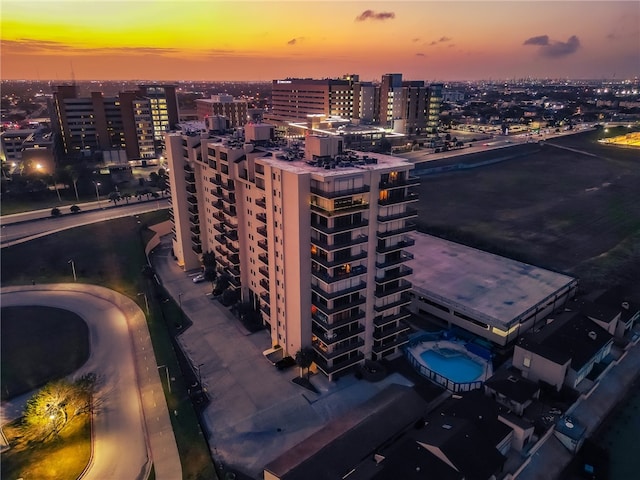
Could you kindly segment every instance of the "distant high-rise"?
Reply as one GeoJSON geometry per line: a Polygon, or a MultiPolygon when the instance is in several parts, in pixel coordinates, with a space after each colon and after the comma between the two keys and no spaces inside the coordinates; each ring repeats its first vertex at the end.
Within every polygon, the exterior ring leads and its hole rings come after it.
{"type": "Polygon", "coordinates": [[[203,121],[210,117],[220,116],[226,117],[230,128],[235,128],[243,126],[247,123],[248,108],[248,104],[246,100],[236,99],[232,96],[227,94],[212,95],[210,99],[196,99],[197,119],[203,121]]]}
{"type": "Polygon", "coordinates": [[[101,92],[92,92],[89,97],[79,97],[77,85],[55,86],[52,101],[52,129],[56,135],[62,155],[87,154],[96,152],[124,151],[128,159],[153,158],[161,152],[164,134],[168,128],[178,122],[178,113],[177,100],[174,86],[159,86],[152,85],[142,86],[136,91],[121,92],[116,97],[104,97],[101,92]]]}
{"type": "Polygon", "coordinates": [[[345,151],[340,137],[307,135],[304,145],[275,146],[273,139],[274,127],[266,124],[247,124],[244,138],[235,134],[220,137],[204,134],[191,135],[172,133],[166,136],[174,230],[173,253],[185,270],[200,267],[202,252],[214,252],[220,276],[226,276],[231,289],[241,292],[242,299],[253,304],[271,333],[271,343],[281,346],[286,354],[293,355],[302,347],[314,346],[318,368],[331,378],[341,375],[368,358],[377,359],[393,354],[408,341],[406,324],[411,284],[406,278],[413,272],[403,264],[412,257],[405,249],[414,243],[408,233],[416,227],[411,220],[417,213],[410,205],[417,199],[411,188],[419,183],[410,173],[413,165],[400,157],[345,151]]]}

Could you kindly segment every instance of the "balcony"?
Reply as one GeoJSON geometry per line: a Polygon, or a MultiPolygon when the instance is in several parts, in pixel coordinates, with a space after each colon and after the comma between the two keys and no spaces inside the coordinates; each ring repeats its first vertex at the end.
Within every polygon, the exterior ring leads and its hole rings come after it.
{"type": "Polygon", "coordinates": [[[257,229],[257,233],[265,237],[267,237],[267,231],[266,227],[258,227],[257,229]]]}
{"type": "Polygon", "coordinates": [[[235,254],[235,253],[239,253],[239,248],[237,247],[232,243],[227,243],[226,246],[229,251],[235,254]]]}
{"type": "Polygon", "coordinates": [[[404,212],[387,215],[378,215],[377,218],[378,222],[383,223],[403,219],[413,218],[418,216],[417,210],[412,208],[407,208],[404,212]]]}
{"type": "Polygon", "coordinates": [[[411,298],[407,293],[403,293],[399,300],[384,305],[378,306],[380,305],[374,305],[374,310],[377,312],[383,312],[390,309],[407,305],[411,303],[411,298]]]}
{"type": "Polygon", "coordinates": [[[200,232],[200,227],[197,225],[195,225],[191,227],[190,230],[194,235],[198,235],[202,232],[200,232]]]}
{"type": "Polygon", "coordinates": [[[266,208],[266,198],[261,198],[263,199],[259,199],[255,200],[255,204],[263,208],[266,208]]]}
{"type": "Polygon", "coordinates": [[[269,264],[268,259],[268,255],[266,254],[258,254],[258,259],[263,263],[268,266],[269,264]]]}
{"type": "Polygon", "coordinates": [[[216,251],[222,256],[226,256],[228,252],[224,248],[219,245],[215,247],[215,251],[216,251]]]}
{"type": "Polygon", "coordinates": [[[347,231],[368,226],[368,219],[364,219],[360,221],[338,226],[329,227],[314,223],[310,224],[312,228],[320,231],[328,235],[347,231]]]}
{"type": "Polygon", "coordinates": [[[192,245],[192,250],[197,254],[201,254],[202,252],[202,250],[201,245],[192,245]]]}
{"type": "Polygon", "coordinates": [[[238,228],[237,221],[234,222],[234,220],[238,220],[234,217],[228,216],[224,219],[224,225],[228,228],[232,230],[234,230],[238,228]]]}
{"type": "Polygon", "coordinates": [[[413,246],[415,244],[415,240],[413,238],[404,236],[400,241],[384,247],[379,245],[375,248],[377,253],[382,254],[409,247],[413,246]]]}
{"type": "Polygon", "coordinates": [[[318,255],[311,255],[312,260],[327,268],[330,268],[363,259],[367,257],[367,251],[361,251],[356,253],[330,261],[325,258],[318,255]]]}
{"type": "Polygon", "coordinates": [[[335,348],[324,350],[319,341],[313,342],[313,346],[318,354],[326,360],[330,360],[339,356],[355,350],[357,350],[363,346],[365,342],[360,337],[356,340],[349,342],[345,345],[336,344],[335,348]]]}
{"type": "Polygon", "coordinates": [[[361,275],[366,274],[367,270],[365,266],[359,265],[351,268],[351,272],[341,272],[334,275],[330,275],[326,273],[322,273],[318,271],[312,271],[312,275],[326,283],[332,283],[349,278],[361,275]]]}
{"type": "Polygon", "coordinates": [[[188,185],[190,184],[194,184],[195,182],[195,176],[193,172],[185,172],[185,180],[188,185]]]}
{"type": "Polygon", "coordinates": [[[269,271],[267,268],[263,267],[259,267],[259,271],[265,278],[269,279],[269,271]]]}
{"type": "Polygon", "coordinates": [[[191,241],[193,245],[200,245],[201,247],[201,240],[199,236],[191,236],[191,241]]]}
{"type": "Polygon", "coordinates": [[[366,317],[365,311],[359,309],[357,315],[350,315],[349,317],[338,320],[333,320],[330,322],[326,321],[316,314],[312,314],[312,321],[316,323],[324,330],[332,330],[358,321],[366,317]]]}
{"type": "Polygon", "coordinates": [[[410,268],[403,265],[403,266],[393,269],[394,270],[385,271],[383,276],[376,276],[375,281],[378,284],[384,284],[389,282],[395,280],[411,275],[413,273],[413,269],[410,268]]]}
{"type": "Polygon", "coordinates": [[[197,206],[198,202],[197,197],[193,195],[188,195],[186,199],[186,200],[188,204],[193,206],[197,206]]]}
{"type": "Polygon", "coordinates": [[[237,241],[238,239],[238,234],[236,230],[231,230],[233,231],[229,231],[225,232],[225,236],[231,241],[237,241]]]}
{"type": "Polygon", "coordinates": [[[329,346],[349,339],[359,335],[365,331],[364,325],[358,323],[355,327],[353,326],[340,333],[336,333],[332,331],[326,331],[316,326],[312,326],[312,333],[320,339],[325,345],[329,346]]]}
{"type": "Polygon", "coordinates": [[[368,242],[368,236],[363,234],[359,234],[356,238],[352,238],[348,240],[340,241],[331,241],[325,242],[319,239],[311,239],[311,243],[327,251],[331,251],[361,244],[368,242]]]}
{"type": "MultiPolygon", "coordinates": [[[[214,238],[217,242],[221,244],[225,244],[226,242],[226,238],[224,235],[220,234],[221,235],[215,235],[214,238]]],[[[215,226],[214,227],[215,229],[215,226]]]]}
{"type": "Polygon", "coordinates": [[[388,230],[384,232],[377,232],[377,238],[384,239],[392,236],[410,232],[416,230],[416,224],[412,222],[407,222],[404,227],[397,228],[392,230],[388,230]]]}
{"type": "Polygon", "coordinates": [[[414,255],[404,251],[399,255],[390,259],[386,259],[380,263],[376,262],[376,268],[383,269],[395,265],[401,264],[405,262],[414,258],[414,255]]]}
{"type": "Polygon", "coordinates": [[[258,246],[262,249],[266,251],[268,251],[268,246],[267,241],[263,240],[259,240],[257,243],[258,246]]]}
{"type": "Polygon", "coordinates": [[[323,289],[318,285],[312,285],[312,291],[316,293],[327,300],[331,300],[362,290],[366,288],[366,282],[361,281],[358,285],[349,287],[332,292],[328,292],[323,289]]]}
{"type": "Polygon", "coordinates": [[[232,265],[237,268],[240,264],[240,259],[238,254],[229,254],[228,253],[227,258],[231,265],[232,265]]]}
{"type": "Polygon", "coordinates": [[[410,327],[404,324],[400,324],[391,328],[387,327],[386,329],[378,328],[374,330],[373,336],[374,340],[382,340],[410,330],[410,327]]]}
{"type": "MultiPolygon", "coordinates": [[[[215,230],[221,233],[221,234],[225,234],[226,233],[226,229],[224,225],[221,223],[217,223],[213,224],[214,231],[215,230]]],[[[220,242],[223,243],[225,242],[220,242]]]]}
{"type": "Polygon", "coordinates": [[[385,288],[379,288],[381,287],[376,288],[375,295],[378,298],[382,298],[397,293],[406,291],[411,289],[412,285],[411,283],[400,279],[397,286],[385,288]]]}
{"type": "Polygon", "coordinates": [[[412,187],[420,185],[420,178],[415,176],[408,176],[408,178],[385,182],[381,181],[379,184],[379,188],[382,190],[386,190],[403,187],[412,187]]]}
{"type": "Polygon", "coordinates": [[[374,345],[372,349],[373,352],[379,355],[386,351],[406,344],[409,340],[408,336],[401,334],[395,339],[386,343],[383,342],[382,344],[378,345],[374,342],[374,345]]]}
{"type": "Polygon", "coordinates": [[[256,215],[256,219],[263,223],[267,224],[267,217],[265,213],[257,213],[256,215]]]}
{"type": "Polygon", "coordinates": [[[194,215],[197,215],[199,213],[197,205],[193,205],[188,208],[188,212],[194,215]]]}
{"type": "Polygon", "coordinates": [[[367,185],[350,189],[334,191],[326,191],[313,187],[309,188],[311,193],[324,198],[331,199],[369,192],[371,188],[367,185]]]}
{"type": "MultiPolygon", "coordinates": [[[[235,276],[229,279],[231,285],[236,288],[240,288],[241,287],[241,283],[239,279],[235,276]]],[[[239,274],[238,275],[239,277],[239,274]]]]}
{"type": "Polygon", "coordinates": [[[364,354],[358,352],[358,354],[347,360],[329,366],[327,362],[319,359],[315,362],[319,369],[326,375],[334,374],[338,372],[349,368],[356,364],[361,363],[364,359],[364,354]]]}
{"type": "Polygon", "coordinates": [[[401,195],[389,195],[387,198],[378,200],[378,204],[381,206],[386,206],[398,204],[418,201],[418,195],[414,193],[406,193],[401,195]]]}
{"type": "Polygon", "coordinates": [[[374,320],[374,326],[379,327],[383,327],[386,325],[397,322],[398,320],[402,320],[411,317],[411,312],[405,307],[401,307],[400,313],[381,317],[374,320]]]}
{"type": "Polygon", "coordinates": [[[223,222],[227,219],[226,218],[223,212],[218,210],[219,211],[216,211],[212,214],[213,218],[214,218],[222,222],[223,222]]]}
{"type": "Polygon", "coordinates": [[[264,312],[263,313],[269,317],[270,317],[270,306],[265,304],[264,304],[260,306],[260,311],[264,312]]]}
{"type": "Polygon", "coordinates": [[[321,311],[328,316],[359,306],[366,303],[366,297],[360,295],[356,300],[330,308],[327,306],[314,302],[313,305],[321,311]]]}
{"type": "Polygon", "coordinates": [[[368,202],[362,202],[339,208],[335,209],[327,210],[320,206],[316,204],[311,204],[310,206],[311,210],[322,215],[326,217],[332,217],[350,214],[360,211],[366,210],[370,207],[368,202]]]}
{"type": "Polygon", "coordinates": [[[264,279],[260,279],[259,283],[264,289],[268,291],[269,289],[269,283],[266,279],[262,278],[264,279]]]}
{"type": "Polygon", "coordinates": [[[199,216],[196,214],[192,214],[191,216],[190,214],[189,220],[190,224],[195,225],[199,225],[199,216]]]}
{"type": "Polygon", "coordinates": [[[261,292],[259,295],[260,299],[265,302],[265,303],[270,304],[270,294],[266,292],[261,292]]]}
{"type": "Polygon", "coordinates": [[[214,177],[210,177],[209,181],[213,184],[220,187],[222,186],[222,180],[214,177]]]}

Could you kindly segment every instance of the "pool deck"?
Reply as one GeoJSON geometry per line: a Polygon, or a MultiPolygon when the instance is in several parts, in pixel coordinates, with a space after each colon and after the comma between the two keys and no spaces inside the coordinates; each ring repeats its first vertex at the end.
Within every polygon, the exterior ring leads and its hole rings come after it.
{"type": "MultiPolygon", "coordinates": [[[[416,360],[419,363],[431,371],[433,369],[422,359],[421,354],[425,351],[429,350],[448,349],[455,350],[466,356],[483,367],[483,374],[474,381],[485,381],[493,375],[493,368],[491,363],[485,359],[468,351],[462,343],[449,340],[431,340],[427,341],[422,341],[416,345],[408,348],[408,350],[416,360]]],[[[440,375],[447,377],[441,373],[436,371],[440,375]]]]}

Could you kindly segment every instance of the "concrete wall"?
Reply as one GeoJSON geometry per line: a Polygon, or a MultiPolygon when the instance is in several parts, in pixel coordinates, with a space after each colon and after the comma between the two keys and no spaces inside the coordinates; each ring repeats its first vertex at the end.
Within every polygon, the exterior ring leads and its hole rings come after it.
{"type": "Polygon", "coordinates": [[[514,351],[512,365],[521,370],[523,378],[526,378],[535,382],[541,380],[555,386],[558,391],[560,390],[566,377],[570,362],[569,359],[565,364],[561,365],[554,362],[534,353],[524,349],[516,344],[514,351]],[[525,366],[525,358],[530,359],[529,367],[525,366]]]}

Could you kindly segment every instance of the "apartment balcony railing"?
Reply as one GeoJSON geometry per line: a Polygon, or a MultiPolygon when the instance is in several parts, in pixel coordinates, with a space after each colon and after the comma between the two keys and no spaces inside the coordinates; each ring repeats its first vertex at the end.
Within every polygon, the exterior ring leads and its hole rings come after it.
{"type": "Polygon", "coordinates": [[[261,311],[266,315],[269,317],[270,317],[270,306],[266,304],[262,304],[260,307],[260,311],[261,311]]]}
{"type": "Polygon", "coordinates": [[[218,190],[213,188],[211,188],[210,191],[210,193],[218,199],[220,200],[222,199],[224,195],[222,192],[218,192],[218,190]]]}
{"type": "Polygon", "coordinates": [[[365,330],[364,325],[358,323],[355,327],[353,325],[346,331],[339,333],[332,331],[326,331],[312,324],[312,333],[328,346],[344,341],[362,334],[365,330]]]}
{"type": "Polygon", "coordinates": [[[367,257],[367,251],[360,251],[349,256],[339,258],[341,259],[331,260],[331,261],[321,256],[312,254],[311,256],[312,260],[327,268],[330,268],[363,259],[367,257]]]}
{"type": "Polygon", "coordinates": [[[415,240],[413,238],[405,236],[400,241],[394,242],[389,245],[383,247],[379,245],[375,248],[377,253],[382,254],[402,249],[413,246],[415,244],[415,240]]]}
{"type": "Polygon", "coordinates": [[[403,280],[400,280],[397,286],[392,287],[388,288],[376,288],[375,295],[378,298],[382,298],[397,293],[406,291],[411,289],[412,285],[411,283],[403,280]]]}
{"type": "Polygon", "coordinates": [[[227,258],[231,265],[232,265],[237,268],[239,267],[240,263],[240,258],[238,254],[229,254],[228,253],[227,258]]]}
{"type": "Polygon", "coordinates": [[[358,298],[347,303],[336,305],[330,307],[323,305],[318,302],[312,302],[313,305],[326,315],[328,316],[354,308],[366,303],[366,297],[360,295],[358,298]]]}
{"type": "Polygon", "coordinates": [[[188,212],[195,215],[199,213],[197,205],[193,205],[193,206],[188,207],[188,212]]]}
{"type": "Polygon", "coordinates": [[[404,324],[401,324],[390,328],[383,329],[379,328],[375,329],[373,336],[374,340],[383,340],[401,333],[409,331],[410,327],[404,324]]]}
{"type": "Polygon", "coordinates": [[[222,186],[222,180],[214,177],[210,177],[209,182],[217,186],[222,186]]]}
{"type": "Polygon", "coordinates": [[[325,361],[321,359],[317,359],[316,364],[321,371],[326,375],[334,374],[346,369],[350,368],[364,360],[364,354],[358,352],[358,354],[347,360],[337,363],[330,365],[325,361]]]}
{"type": "Polygon", "coordinates": [[[269,279],[269,271],[267,268],[263,267],[259,267],[258,269],[261,274],[268,279],[269,279]]]}
{"type": "Polygon", "coordinates": [[[327,360],[330,360],[342,355],[358,349],[365,345],[364,339],[358,338],[354,341],[352,341],[345,345],[336,344],[333,348],[329,348],[325,350],[321,344],[317,341],[312,343],[317,353],[323,358],[327,360]]]}
{"type": "Polygon", "coordinates": [[[377,345],[374,341],[374,345],[372,348],[373,352],[379,355],[388,350],[404,345],[409,342],[408,336],[401,334],[398,337],[388,342],[384,342],[377,345]]]}
{"type": "Polygon", "coordinates": [[[191,236],[191,241],[193,245],[201,245],[201,240],[199,236],[191,236]]]}
{"type": "Polygon", "coordinates": [[[312,285],[312,291],[316,293],[326,299],[329,300],[335,299],[352,293],[357,292],[366,288],[366,282],[361,281],[357,285],[337,290],[332,292],[328,292],[318,285],[312,285]]]}
{"type": "Polygon", "coordinates": [[[227,191],[228,192],[234,192],[235,190],[235,185],[228,182],[222,182],[221,186],[223,190],[227,191]]]}
{"type": "Polygon", "coordinates": [[[241,282],[239,278],[239,273],[238,271],[238,276],[231,277],[229,281],[232,286],[236,288],[240,288],[241,286],[241,282]]]}
{"type": "Polygon", "coordinates": [[[420,185],[420,178],[415,176],[410,176],[405,179],[383,182],[381,181],[379,184],[379,188],[382,190],[387,189],[385,190],[403,187],[411,187],[420,185]]]}
{"type": "Polygon", "coordinates": [[[202,252],[202,250],[201,245],[192,245],[192,250],[197,254],[201,254],[202,252]]]}
{"type": "Polygon", "coordinates": [[[374,305],[374,310],[377,312],[383,312],[390,309],[407,305],[411,303],[411,297],[407,294],[402,294],[398,300],[382,305],[374,305]]]}
{"type": "Polygon", "coordinates": [[[414,258],[414,255],[410,253],[402,251],[400,255],[394,258],[389,259],[385,259],[385,261],[378,263],[376,263],[376,268],[382,269],[403,263],[414,258]]]}
{"type": "Polygon", "coordinates": [[[195,235],[199,235],[201,233],[200,231],[200,227],[197,225],[190,227],[190,231],[195,235]]]}
{"type": "Polygon", "coordinates": [[[322,215],[326,217],[332,217],[349,214],[360,211],[367,210],[369,206],[368,202],[361,202],[363,203],[352,204],[348,206],[337,208],[330,209],[328,210],[316,204],[311,204],[311,210],[322,215]]]}
{"type": "Polygon", "coordinates": [[[237,219],[236,217],[228,216],[224,218],[224,223],[226,227],[233,230],[238,228],[237,219]]]}
{"type": "Polygon", "coordinates": [[[189,216],[189,220],[190,224],[195,225],[199,225],[199,217],[197,214],[193,214],[189,216]]]}
{"type": "Polygon", "coordinates": [[[212,214],[213,218],[214,218],[222,222],[224,222],[226,218],[223,212],[219,210],[217,210],[212,214]]]}
{"type": "Polygon", "coordinates": [[[187,184],[187,186],[185,188],[186,191],[191,194],[195,194],[196,193],[196,189],[194,184],[187,184]]]}
{"type": "Polygon", "coordinates": [[[361,275],[366,274],[367,270],[365,266],[361,265],[351,267],[351,272],[345,272],[331,275],[317,271],[312,271],[312,275],[326,283],[330,284],[338,281],[357,276],[361,275]]]}
{"type": "Polygon", "coordinates": [[[350,315],[346,318],[342,318],[338,320],[334,320],[333,317],[325,317],[328,319],[326,320],[318,314],[312,314],[312,321],[318,324],[323,330],[328,331],[342,327],[351,323],[357,322],[362,319],[365,318],[366,314],[364,311],[359,309],[357,315],[350,315]]]}
{"type": "Polygon", "coordinates": [[[215,247],[215,251],[217,251],[221,256],[225,256],[226,258],[227,253],[228,253],[226,249],[219,245],[215,247]]]}
{"type": "Polygon", "coordinates": [[[266,199],[264,198],[260,199],[255,200],[255,204],[263,208],[266,208],[266,199]]]}
{"type": "Polygon", "coordinates": [[[192,167],[187,163],[185,163],[183,168],[185,172],[192,172],[194,171],[192,167]]]}
{"type": "Polygon", "coordinates": [[[223,202],[229,205],[235,205],[236,201],[235,202],[235,198],[232,198],[223,194],[221,197],[220,197],[223,202]]]}
{"type": "Polygon", "coordinates": [[[322,240],[318,239],[311,239],[312,244],[316,245],[326,251],[331,251],[361,244],[368,242],[368,235],[361,234],[356,237],[346,240],[329,240],[326,242],[322,240]]]}
{"type": "MultiPolygon", "coordinates": [[[[218,235],[215,235],[214,238],[217,242],[221,244],[225,244],[226,242],[226,236],[222,234],[218,235]]],[[[214,227],[215,229],[215,226],[214,227]]]]}
{"type": "Polygon", "coordinates": [[[348,189],[339,190],[335,191],[327,191],[314,187],[310,187],[310,193],[324,198],[331,199],[369,192],[371,187],[365,184],[364,186],[348,189]]]}
{"type": "Polygon", "coordinates": [[[237,231],[233,230],[231,231],[229,231],[225,232],[225,236],[230,240],[233,241],[237,241],[238,239],[238,235],[237,231]]]}
{"type": "Polygon", "coordinates": [[[259,240],[257,243],[260,248],[266,251],[268,251],[268,245],[266,240],[259,240]]]}
{"type": "Polygon", "coordinates": [[[404,266],[399,267],[399,268],[383,272],[385,274],[381,276],[376,276],[375,281],[377,284],[381,285],[389,282],[395,280],[411,275],[414,269],[404,266]]]}
{"type": "Polygon", "coordinates": [[[225,234],[226,233],[226,229],[223,223],[214,223],[213,226],[214,230],[215,230],[221,233],[221,234],[225,234]]]}
{"type": "Polygon", "coordinates": [[[268,304],[270,304],[270,294],[265,292],[261,292],[259,296],[260,296],[261,300],[268,304]]]}
{"type": "Polygon", "coordinates": [[[378,204],[381,206],[386,206],[403,203],[413,202],[418,201],[418,195],[414,193],[408,193],[401,195],[391,195],[387,198],[378,200],[378,204]]]}
{"type": "Polygon", "coordinates": [[[383,327],[392,323],[409,318],[411,316],[411,312],[405,307],[401,307],[400,313],[396,314],[379,317],[374,320],[374,326],[379,327],[383,327]]]}
{"type": "Polygon", "coordinates": [[[416,230],[416,224],[412,222],[406,222],[405,226],[383,232],[377,231],[377,238],[384,239],[392,236],[410,232],[416,230]]]}
{"type": "Polygon", "coordinates": [[[364,219],[358,222],[352,222],[344,225],[340,225],[331,227],[324,226],[317,223],[312,223],[311,226],[312,228],[320,231],[328,235],[338,233],[345,232],[368,226],[369,223],[367,219],[364,219]]]}
{"type": "Polygon", "coordinates": [[[256,219],[263,223],[267,224],[267,217],[265,213],[257,213],[256,215],[256,219]]]}
{"type": "Polygon", "coordinates": [[[190,184],[194,184],[195,182],[195,176],[193,172],[186,172],[185,175],[185,180],[188,185],[190,184]]]}
{"type": "Polygon", "coordinates": [[[268,255],[266,254],[258,254],[258,259],[263,263],[268,266],[269,262],[268,261],[268,255]]]}
{"type": "Polygon", "coordinates": [[[260,279],[259,283],[264,289],[268,291],[269,289],[269,283],[266,279],[262,278],[264,279],[260,279]]]}
{"type": "Polygon", "coordinates": [[[265,237],[267,237],[267,231],[266,227],[258,227],[257,229],[257,233],[265,237]]]}
{"type": "Polygon", "coordinates": [[[384,223],[387,222],[403,219],[413,218],[418,216],[417,209],[407,208],[404,212],[391,214],[387,215],[378,215],[377,218],[378,222],[384,223]]]}
{"type": "Polygon", "coordinates": [[[239,253],[239,248],[234,245],[235,244],[228,242],[230,243],[226,243],[226,246],[229,251],[233,253],[239,253]]]}

